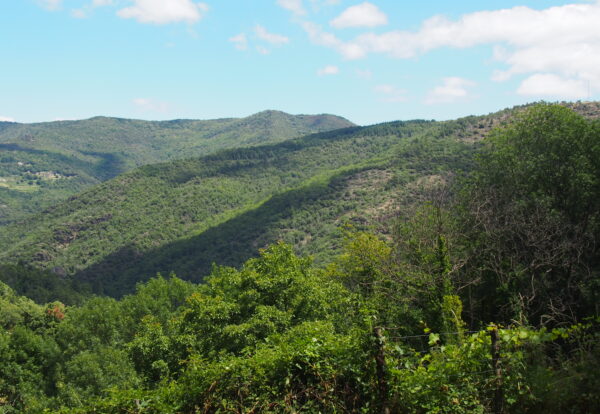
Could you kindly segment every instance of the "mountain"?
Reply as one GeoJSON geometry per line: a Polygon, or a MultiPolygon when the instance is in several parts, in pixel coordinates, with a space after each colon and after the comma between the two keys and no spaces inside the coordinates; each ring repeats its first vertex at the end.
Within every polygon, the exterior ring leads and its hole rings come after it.
{"type": "MultiPolygon", "coordinates": [[[[88,283],[95,292],[116,296],[132,290],[136,282],[150,278],[158,272],[166,274],[173,271],[187,280],[201,281],[214,263],[237,266],[256,254],[258,249],[279,240],[292,244],[299,253],[312,255],[317,263],[325,263],[338,252],[344,236],[343,227],[350,226],[356,229],[372,228],[384,233],[390,217],[409,215],[413,205],[457,174],[471,168],[473,153],[490,129],[503,123],[522,107],[483,116],[442,122],[426,121],[393,122],[367,127],[354,127],[311,135],[275,144],[227,150],[206,156],[144,166],[107,181],[25,220],[0,229],[0,262],[13,263],[22,262],[88,283]]],[[[588,105],[586,110],[598,114],[588,105]]]]}
{"type": "Polygon", "coordinates": [[[130,291],[137,281],[151,277],[159,271],[167,273],[173,270],[186,279],[200,280],[209,271],[212,262],[237,265],[256,253],[257,249],[277,239],[287,240],[309,253],[315,253],[321,261],[334,252],[341,237],[338,226],[354,220],[359,227],[369,224],[364,220],[394,214],[395,200],[429,182],[433,182],[450,169],[460,168],[472,144],[459,137],[476,123],[488,121],[474,118],[450,122],[415,121],[388,123],[365,128],[357,127],[312,135],[276,144],[230,150],[198,158],[144,166],[94,187],[22,222],[4,227],[0,235],[0,261],[16,262],[22,261],[90,282],[95,291],[115,295],[130,291]]]}
{"type": "Polygon", "coordinates": [[[109,413],[324,412],[569,413],[600,412],[600,307],[600,122],[585,118],[562,106],[542,103],[513,116],[515,110],[445,122],[411,121],[342,129],[269,145],[223,151],[207,156],[144,166],[108,181],[19,224],[10,225],[0,241],[5,260],[19,263],[0,263],[0,404],[3,412],[109,413]],[[134,284],[159,269],[174,269],[182,276],[205,283],[195,284],[170,275],[134,284]],[[100,293],[125,296],[119,299],[90,295],[89,287],[100,293]]]}
{"type": "Polygon", "coordinates": [[[279,142],[308,134],[355,126],[347,120],[333,115],[292,115],[277,111],[264,111],[248,117],[202,121],[198,120],[147,121],[101,117],[78,121],[62,121],[34,124],[0,123],[0,225],[24,217],[27,213],[36,212],[84,189],[142,165],[168,160],[186,158],[213,153],[223,149],[279,142]]]}

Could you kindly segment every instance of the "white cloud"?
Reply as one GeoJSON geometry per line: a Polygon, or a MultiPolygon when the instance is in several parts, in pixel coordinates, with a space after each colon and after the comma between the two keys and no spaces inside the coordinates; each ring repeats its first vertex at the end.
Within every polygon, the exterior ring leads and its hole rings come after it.
{"type": "Polygon", "coordinates": [[[181,22],[194,23],[200,20],[208,10],[208,6],[204,3],[194,3],[190,0],[134,0],[134,6],[121,9],[116,13],[123,18],[132,18],[142,23],[163,24],[181,22]]]}
{"type": "Polygon", "coordinates": [[[93,0],[92,5],[95,7],[99,7],[106,6],[114,4],[113,0],[93,0]]]}
{"type": "Polygon", "coordinates": [[[365,50],[352,43],[345,43],[334,35],[325,31],[318,25],[311,22],[306,21],[302,23],[302,27],[309,36],[310,40],[315,44],[335,49],[341,54],[348,59],[358,59],[365,56],[365,50]]]}
{"type": "Polygon", "coordinates": [[[255,25],[255,32],[258,37],[259,38],[273,45],[277,46],[285,44],[289,42],[289,38],[285,36],[277,34],[269,33],[264,27],[260,25],[255,25]]]}
{"type": "Polygon", "coordinates": [[[141,98],[137,98],[132,101],[135,106],[140,110],[146,112],[152,112],[165,113],[169,111],[169,104],[151,99],[141,98]]]}
{"type": "Polygon", "coordinates": [[[321,68],[317,71],[318,76],[331,75],[336,75],[339,73],[339,69],[337,66],[331,65],[326,65],[325,67],[321,68]]]}
{"type": "Polygon", "coordinates": [[[62,5],[62,0],[37,0],[40,5],[48,10],[52,10],[51,11],[60,9],[62,5]]]}
{"type": "Polygon", "coordinates": [[[4,116],[0,116],[0,122],[16,122],[14,118],[4,116]]]}
{"type": "Polygon", "coordinates": [[[234,43],[236,49],[241,50],[247,50],[248,46],[248,42],[245,33],[241,33],[237,35],[230,38],[229,39],[230,42],[234,43]]]}
{"type": "Polygon", "coordinates": [[[439,48],[453,48],[460,49],[483,45],[492,46],[494,59],[506,66],[504,70],[495,70],[491,79],[498,81],[506,80],[516,75],[553,74],[562,78],[591,83],[592,91],[600,91],[600,13],[600,0],[537,10],[522,6],[502,10],[482,11],[466,14],[453,21],[442,16],[435,16],[425,20],[418,31],[395,30],[379,34],[370,32],[364,33],[347,42],[311,23],[305,23],[303,27],[313,42],[333,49],[348,59],[360,59],[372,54],[385,54],[395,58],[411,58],[439,48]]]}
{"type": "Polygon", "coordinates": [[[583,99],[587,98],[587,86],[585,82],[581,80],[571,79],[565,79],[553,74],[534,74],[523,81],[517,91],[518,94],[526,96],[546,97],[550,97],[566,99],[583,99]]]}
{"type": "Polygon", "coordinates": [[[354,6],[348,8],[339,16],[331,21],[330,25],[336,28],[367,27],[375,27],[387,24],[388,22],[387,16],[382,12],[379,9],[376,5],[365,1],[364,3],[354,6]]]}
{"type": "Polygon", "coordinates": [[[443,79],[443,84],[434,88],[434,89],[429,92],[425,100],[425,104],[450,103],[465,100],[471,96],[469,89],[475,85],[475,83],[469,80],[457,77],[447,77],[443,79]]]}
{"type": "Polygon", "coordinates": [[[306,10],[304,9],[303,2],[302,0],[277,0],[277,4],[281,7],[290,11],[295,15],[300,16],[302,16],[306,14],[306,10]]]}
{"type": "Polygon", "coordinates": [[[406,90],[398,88],[396,86],[388,84],[383,84],[375,87],[374,89],[378,94],[382,96],[381,101],[391,103],[405,102],[407,99],[405,95],[406,94],[406,90]]]}

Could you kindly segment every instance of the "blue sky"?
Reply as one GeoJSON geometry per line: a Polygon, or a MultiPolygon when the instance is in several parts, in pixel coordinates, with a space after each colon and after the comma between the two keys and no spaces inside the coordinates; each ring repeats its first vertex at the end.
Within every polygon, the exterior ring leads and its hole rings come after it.
{"type": "Polygon", "coordinates": [[[246,116],[268,108],[294,113],[334,113],[363,125],[400,119],[447,119],[491,112],[510,106],[543,99],[548,101],[597,99],[600,94],[600,1],[523,0],[519,1],[441,1],[413,2],[393,0],[352,1],[348,0],[186,0],[7,0],[0,2],[0,120],[31,122],[87,118],[98,115],[148,119],[194,118],[203,119],[246,116]]]}

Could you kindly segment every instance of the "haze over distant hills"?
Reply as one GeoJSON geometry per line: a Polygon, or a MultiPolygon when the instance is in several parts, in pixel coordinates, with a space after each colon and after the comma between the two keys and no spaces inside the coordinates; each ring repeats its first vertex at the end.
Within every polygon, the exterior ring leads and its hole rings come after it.
{"type": "Polygon", "coordinates": [[[0,122],[0,225],[37,211],[93,185],[141,165],[173,159],[178,159],[209,154],[222,149],[279,142],[299,136],[353,126],[351,122],[341,117],[330,115],[292,115],[277,111],[264,111],[248,117],[206,120],[147,121],[100,117],[77,121],[61,121],[31,124],[0,122]]]}

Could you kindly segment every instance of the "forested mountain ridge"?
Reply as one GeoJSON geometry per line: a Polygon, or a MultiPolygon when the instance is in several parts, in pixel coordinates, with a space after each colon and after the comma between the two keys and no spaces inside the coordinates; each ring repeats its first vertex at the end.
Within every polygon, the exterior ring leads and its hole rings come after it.
{"type": "MultiPolygon", "coordinates": [[[[93,202],[110,213],[112,206],[132,206],[142,222],[152,210],[139,209],[138,193],[171,196],[191,193],[194,199],[232,208],[232,216],[194,236],[143,252],[140,248],[97,267],[99,287],[127,290],[144,264],[173,266],[183,272],[204,266],[205,256],[235,261],[236,267],[213,266],[201,285],[162,276],[137,284],[135,293],[117,300],[106,297],[83,297],[64,279],[45,279],[45,274],[17,265],[0,265],[2,279],[39,301],[35,303],[0,283],[0,410],[7,412],[110,413],[327,412],[360,413],[588,413],[600,411],[600,204],[600,124],[559,105],[540,104],[519,112],[440,123],[420,121],[388,124],[311,136],[281,144],[224,152],[197,159],[147,166],[102,184],[116,200],[110,206],[97,187],[73,199],[75,210],[62,203],[47,224],[37,218],[29,224],[64,242],[56,252],[67,251],[82,236],[103,237],[135,225],[133,218],[90,220],[85,228],[60,227],[57,220],[94,218],[93,202]],[[293,235],[296,249],[332,251],[326,265],[295,254],[293,246],[277,241],[244,262],[243,256],[269,239],[269,230],[293,235]],[[235,191],[248,186],[272,195],[255,204],[247,193],[219,195],[230,186],[235,191]],[[73,304],[43,303],[55,287],[73,304]],[[348,223],[343,239],[318,233],[348,223]],[[27,280],[60,284],[35,291],[27,280]],[[360,229],[380,221],[386,233],[360,229]],[[101,280],[115,267],[124,279],[101,280]],[[480,131],[499,123],[481,142],[480,131]],[[299,165],[313,168],[297,177],[299,165]],[[333,154],[340,158],[327,168],[333,154]],[[212,187],[217,178],[226,185],[212,187]]],[[[205,209],[188,210],[197,204],[174,198],[149,219],[166,235],[177,221],[163,220],[171,207],[174,217],[181,218],[181,207],[200,219],[205,209]]]]}
{"type": "Polygon", "coordinates": [[[315,255],[317,262],[323,262],[335,255],[343,235],[340,229],[347,223],[364,229],[397,214],[400,206],[408,207],[427,188],[443,182],[446,175],[468,168],[470,155],[481,131],[497,123],[508,111],[484,117],[470,117],[455,121],[440,122],[424,121],[392,122],[369,127],[346,129],[313,135],[272,145],[230,150],[205,157],[146,166],[104,183],[19,224],[8,226],[0,233],[1,261],[23,262],[69,275],[92,284],[95,291],[115,295],[130,291],[134,284],[157,273],[174,271],[183,278],[199,280],[210,271],[211,263],[237,265],[256,254],[257,249],[277,240],[284,240],[294,245],[298,251],[315,255]]]}
{"type": "Polygon", "coordinates": [[[101,117],[78,121],[60,121],[34,124],[0,123],[0,225],[24,216],[27,212],[34,212],[101,182],[138,166],[168,160],[209,154],[222,149],[273,143],[308,134],[354,126],[351,122],[333,115],[292,115],[277,111],[264,111],[245,118],[233,118],[202,121],[197,120],[148,121],[101,117]]]}
{"type": "MultiPolygon", "coordinates": [[[[425,121],[393,122],[367,127],[354,127],[309,136],[280,143],[244,149],[233,149],[203,157],[145,166],[99,185],[22,222],[0,229],[0,262],[23,263],[73,277],[78,281],[92,284],[94,292],[116,295],[131,291],[135,283],[161,272],[165,274],[174,271],[183,278],[198,281],[209,272],[212,262],[236,266],[256,254],[257,249],[280,239],[292,244],[298,252],[313,255],[318,263],[327,262],[339,250],[344,226],[351,225],[357,228],[374,228],[387,233],[384,223],[391,217],[405,215],[424,193],[443,184],[453,175],[470,169],[473,153],[490,129],[506,122],[524,108],[518,107],[485,116],[442,122],[425,121]]],[[[588,116],[600,113],[595,103],[578,103],[571,106],[588,116]]],[[[247,120],[252,124],[264,119],[263,114],[247,120]]]]}

